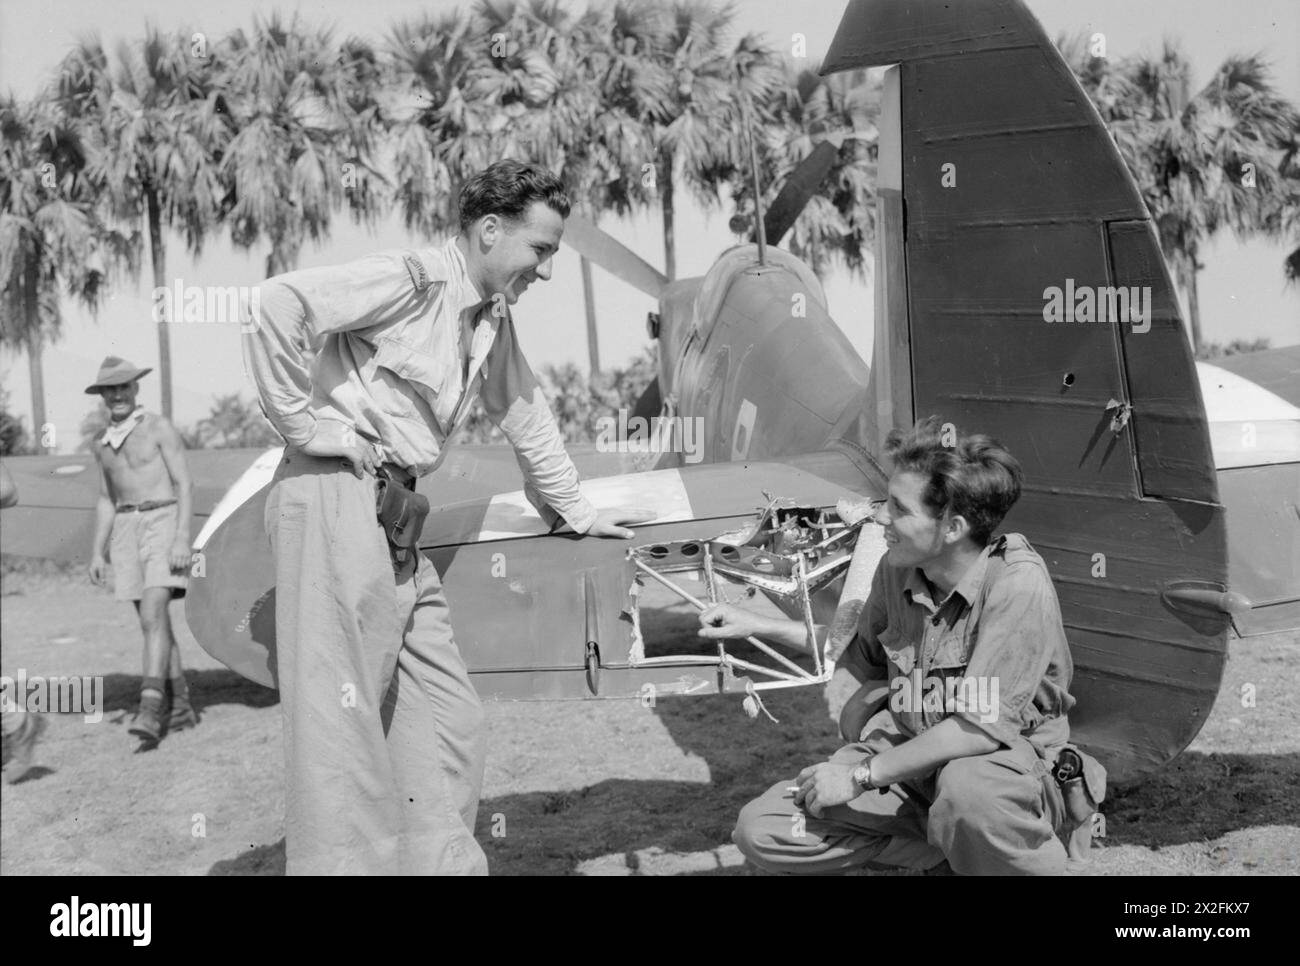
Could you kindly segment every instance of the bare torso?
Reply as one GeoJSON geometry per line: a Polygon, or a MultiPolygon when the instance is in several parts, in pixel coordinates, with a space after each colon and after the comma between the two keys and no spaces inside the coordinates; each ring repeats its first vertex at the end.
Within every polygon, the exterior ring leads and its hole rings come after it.
{"type": "Polygon", "coordinates": [[[145,501],[172,499],[175,495],[172,480],[163,459],[158,436],[159,424],[163,421],[161,416],[148,414],[130,434],[120,448],[115,451],[109,445],[95,442],[95,455],[104,468],[110,487],[110,497],[115,505],[140,503],[145,501]]]}

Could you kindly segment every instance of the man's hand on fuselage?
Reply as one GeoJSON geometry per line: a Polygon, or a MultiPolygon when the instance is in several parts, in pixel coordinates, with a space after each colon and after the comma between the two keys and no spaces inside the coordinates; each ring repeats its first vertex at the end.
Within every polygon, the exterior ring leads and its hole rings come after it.
{"type": "Polygon", "coordinates": [[[653,519],[658,515],[653,511],[643,508],[617,508],[598,512],[596,519],[585,535],[592,536],[631,539],[636,534],[631,530],[626,528],[621,524],[639,524],[653,519]]]}

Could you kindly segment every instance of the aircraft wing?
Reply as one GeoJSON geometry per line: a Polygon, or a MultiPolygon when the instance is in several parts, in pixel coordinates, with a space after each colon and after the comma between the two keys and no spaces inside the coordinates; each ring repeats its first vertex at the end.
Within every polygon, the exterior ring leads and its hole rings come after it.
{"type": "MultiPolygon", "coordinates": [[[[492,495],[522,489],[523,481],[512,447],[507,444],[457,445],[450,448],[446,457],[435,472],[420,481],[418,490],[429,498],[431,506],[436,508],[478,499],[492,495]]],[[[599,452],[593,443],[571,443],[565,446],[583,480],[632,473],[651,467],[655,454],[599,452]]]]}
{"type": "MultiPolygon", "coordinates": [[[[519,491],[502,492],[442,506],[427,519],[420,547],[438,569],[446,589],[457,640],[481,696],[504,699],[634,696],[648,683],[661,694],[745,690],[747,682],[719,668],[715,651],[677,654],[666,637],[695,644],[693,610],[671,596],[652,605],[630,593],[637,571],[628,554],[633,549],[652,559],[679,555],[683,570],[706,541],[746,526],[776,496],[805,507],[831,508],[842,498],[860,499],[869,482],[846,456],[829,451],[780,462],[715,464],[584,479],[583,492],[599,508],[638,505],[656,512],[654,521],[636,526],[634,541],[552,535],[519,491]]],[[[262,520],[265,490],[259,490],[214,532],[204,548],[204,576],[191,581],[186,617],[199,644],[230,668],[259,683],[274,686],[274,576],[262,520]]],[[[766,676],[780,686],[816,683],[810,672],[783,671],[766,676]]],[[[822,614],[838,600],[838,584],[826,583],[818,599],[822,614]]],[[[476,465],[483,473],[504,471],[504,463],[491,457],[476,465]]],[[[433,497],[438,480],[429,477],[420,486],[433,497]]],[[[706,594],[698,582],[688,585],[699,598],[706,594]]]]}
{"type": "MultiPolygon", "coordinates": [[[[94,529],[94,515],[98,484],[96,462],[90,454],[8,457],[4,460],[20,492],[18,505],[4,511],[0,533],[0,552],[48,559],[64,563],[87,562],[94,529]]],[[[185,453],[194,484],[192,529],[196,546],[202,546],[207,534],[271,478],[281,449],[234,449],[190,450],[185,453]]],[[[522,488],[522,477],[509,445],[455,446],[437,472],[421,482],[421,488],[435,507],[522,488]]],[[[646,454],[597,452],[593,444],[573,445],[569,449],[583,478],[630,472],[647,465],[646,454]]]]}
{"type": "MultiPolygon", "coordinates": [[[[98,468],[91,454],[6,457],[4,463],[16,482],[19,504],[4,511],[0,528],[0,553],[46,558],[63,563],[87,562],[94,529],[94,516],[98,490],[98,468]]],[[[264,451],[256,449],[187,450],[186,457],[194,484],[192,533],[198,534],[212,512],[229,489],[264,451]]]]}

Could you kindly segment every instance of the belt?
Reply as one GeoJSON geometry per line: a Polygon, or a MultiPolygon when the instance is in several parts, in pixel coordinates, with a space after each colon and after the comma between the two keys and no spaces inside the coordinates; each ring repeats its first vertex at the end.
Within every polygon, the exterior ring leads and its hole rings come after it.
{"type": "Polygon", "coordinates": [[[377,474],[408,489],[414,490],[416,477],[407,469],[396,464],[390,463],[382,463],[377,474]]]}
{"type": "MultiPolygon", "coordinates": [[[[416,476],[406,468],[390,462],[384,462],[378,468],[378,474],[381,478],[395,482],[407,489],[415,489],[416,476]]],[[[326,464],[332,463],[341,467],[348,472],[353,472],[353,467],[351,461],[344,457],[318,457],[305,454],[297,447],[289,446],[285,450],[284,461],[289,462],[292,457],[296,457],[309,460],[318,460],[326,464]]]]}
{"type": "Polygon", "coordinates": [[[174,497],[170,499],[145,501],[137,504],[120,504],[114,509],[119,513],[143,512],[173,505],[178,502],[174,497]]]}

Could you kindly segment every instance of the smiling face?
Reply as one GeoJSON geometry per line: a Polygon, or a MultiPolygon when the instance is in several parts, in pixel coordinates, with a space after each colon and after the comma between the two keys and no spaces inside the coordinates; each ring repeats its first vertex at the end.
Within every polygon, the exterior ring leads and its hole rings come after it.
{"type": "Polygon", "coordinates": [[[138,392],[138,380],[124,384],[101,388],[99,391],[114,423],[126,418],[136,407],[136,399],[138,392]]]}
{"type": "Polygon", "coordinates": [[[948,513],[937,519],[923,500],[926,484],[925,477],[910,471],[897,471],[890,477],[887,502],[875,513],[875,521],[884,527],[888,561],[891,565],[901,567],[922,567],[940,557],[951,540],[944,538],[952,534],[952,520],[948,513]]]}
{"type": "Polygon", "coordinates": [[[514,221],[501,215],[491,214],[481,219],[470,234],[477,235],[477,244],[471,245],[471,253],[478,256],[470,262],[471,272],[476,267],[472,262],[477,261],[477,279],[481,291],[488,300],[498,293],[504,296],[506,303],[513,305],[532,282],[549,280],[552,272],[552,259],[559,246],[564,226],[564,218],[542,201],[535,201],[528,208],[522,220],[514,221]]]}

